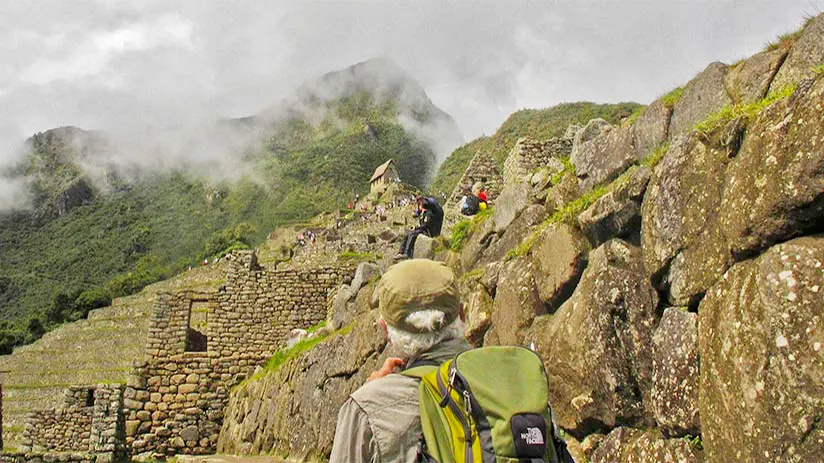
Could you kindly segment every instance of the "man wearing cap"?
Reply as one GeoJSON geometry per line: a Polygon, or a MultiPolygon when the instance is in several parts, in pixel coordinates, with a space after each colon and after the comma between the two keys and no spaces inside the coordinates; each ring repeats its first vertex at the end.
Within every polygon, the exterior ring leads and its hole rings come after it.
{"type": "Polygon", "coordinates": [[[443,263],[422,259],[414,259],[399,263],[389,268],[381,279],[378,287],[380,322],[388,338],[390,351],[397,356],[388,358],[381,369],[373,373],[363,386],[350,395],[339,411],[336,431],[330,462],[415,462],[421,428],[418,399],[418,380],[394,373],[394,369],[404,369],[428,364],[437,365],[470,348],[464,337],[464,313],[459,298],[457,281],[452,271],[443,263]]]}

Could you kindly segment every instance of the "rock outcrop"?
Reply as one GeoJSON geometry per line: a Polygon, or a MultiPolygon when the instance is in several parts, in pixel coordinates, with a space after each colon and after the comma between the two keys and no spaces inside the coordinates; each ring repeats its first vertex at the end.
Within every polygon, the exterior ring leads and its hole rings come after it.
{"type": "Polygon", "coordinates": [[[799,37],[791,47],[789,54],[769,86],[772,91],[778,91],[797,82],[803,78],[814,76],[814,67],[824,64],[824,15],[818,15],[817,17],[811,18],[804,28],[799,37]]]}
{"type": "Polygon", "coordinates": [[[713,62],[684,87],[683,94],[675,105],[669,127],[669,139],[689,131],[699,122],[732,102],[726,90],[725,83],[725,77],[728,69],[728,65],[718,62],[713,62]]]}
{"type": "MultiPolygon", "coordinates": [[[[467,338],[475,345],[517,345],[531,347],[542,357],[548,375],[551,404],[557,424],[575,440],[573,452],[592,462],[648,462],[817,461],[824,452],[824,317],[824,150],[824,76],[810,70],[824,61],[824,14],[811,21],[792,45],[762,52],[733,66],[714,62],[687,84],[677,102],[670,94],[652,103],[638,117],[613,126],[600,119],[568,128],[566,136],[542,141],[519,139],[504,165],[504,187],[487,219],[474,221],[461,245],[435,255],[456,269],[467,313],[467,338]],[[778,87],[794,90],[768,95],[778,87]]],[[[331,325],[336,328],[355,321],[356,330],[329,338],[317,347],[246,383],[233,394],[221,437],[221,451],[247,453],[276,452],[304,458],[328,455],[337,407],[384,355],[382,338],[375,326],[374,284],[341,285],[334,308],[347,316],[331,325]],[[342,359],[333,366],[322,359],[342,359]]]]}
{"type": "Polygon", "coordinates": [[[680,439],[666,439],[657,433],[628,428],[618,428],[610,433],[600,444],[593,454],[591,459],[592,463],[646,463],[661,462],[684,463],[699,463],[703,461],[702,453],[690,445],[687,441],[680,439]]]}
{"type": "Polygon", "coordinates": [[[376,323],[377,313],[371,312],[357,319],[351,333],[335,334],[304,355],[286,362],[274,371],[264,371],[259,378],[248,381],[235,388],[229,403],[217,447],[219,453],[225,453],[245,455],[262,453],[291,456],[306,459],[327,456],[331,450],[338,410],[350,393],[364,383],[368,374],[376,369],[382,361],[380,357],[384,347],[383,335],[376,323]]]}
{"type": "MultiPolygon", "coordinates": [[[[551,401],[558,425],[579,437],[600,429],[610,429],[623,423],[645,424],[652,421],[646,410],[652,377],[651,339],[658,317],[656,313],[657,295],[647,280],[640,249],[615,238],[590,253],[588,265],[574,294],[554,314],[537,319],[527,335],[527,340],[534,343],[545,364],[549,379],[551,401]]],[[[494,319],[493,330],[500,329],[494,319]]]]}
{"type": "Polygon", "coordinates": [[[699,354],[698,345],[697,314],[687,312],[680,308],[666,308],[653,337],[652,355],[653,367],[651,398],[656,421],[661,430],[670,436],[700,435],[700,421],[698,404],[699,396],[699,354]]]}
{"type": "Polygon", "coordinates": [[[759,257],[734,265],[709,292],[699,307],[701,369],[700,394],[701,427],[709,461],[754,461],[758,460],[796,462],[814,461],[820,458],[824,442],[824,428],[820,425],[824,412],[824,349],[824,320],[822,314],[824,285],[824,235],[796,239],[774,247],[759,257]]]}

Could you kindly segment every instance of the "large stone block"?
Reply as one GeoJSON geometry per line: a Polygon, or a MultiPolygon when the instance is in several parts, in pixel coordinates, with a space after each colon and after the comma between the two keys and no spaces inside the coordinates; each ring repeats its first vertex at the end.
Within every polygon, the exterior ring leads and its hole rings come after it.
{"type": "Polygon", "coordinates": [[[484,264],[491,262],[503,260],[507,254],[533,232],[535,226],[542,222],[547,217],[546,208],[538,204],[534,204],[529,206],[507,227],[506,231],[493,242],[491,242],[488,248],[484,251],[479,263],[484,264]]]}
{"type": "Polygon", "coordinates": [[[573,143],[571,153],[571,157],[575,157],[579,155],[579,152],[583,144],[592,140],[600,136],[604,130],[606,130],[610,125],[607,121],[601,118],[597,118],[591,120],[583,127],[576,131],[573,137],[573,143]]]}
{"type": "Polygon", "coordinates": [[[647,106],[632,126],[633,145],[637,159],[642,159],[653,152],[656,148],[667,140],[669,125],[672,114],[672,109],[667,107],[660,98],[647,106]]]}
{"type": "Polygon", "coordinates": [[[686,85],[681,97],[674,107],[668,133],[671,140],[678,135],[691,131],[696,124],[704,120],[710,115],[717,112],[727,105],[731,104],[732,100],[727,93],[725,85],[725,78],[728,66],[719,62],[713,62],[686,85]]]}
{"type": "Polygon", "coordinates": [[[530,255],[534,263],[535,279],[541,300],[551,311],[557,309],[565,300],[569,298],[577,285],[586,265],[589,246],[583,235],[574,227],[562,223],[552,225],[545,230],[538,240],[530,255]]]}
{"type": "Polygon", "coordinates": [[[533,274],[532,265],[530,261],[524,258],[519,258],[506,263],[499,273],[497,289],[492,312],[492,323],[498,345],[522,345],[524,340],[523,335],[524,331],[529,328],[534,318],[538,315],[545,314],[546,310],[539,297],[533,274]]]}
{"type": "Polygon", "coordinates": [[[822,314],[824,286],[824,238],[820,235],[797,239],[775,246],[758,258],[736,264],[708,291],[699,308],[699,339],[701,367],[699,400],[703,441],[709,461],[763,461],[806,462],[819,460],[824,446],[824,429],[819,425],[824,412],[824,320],[822,314]]]}
{"type": "Polygon", "coordinates": [[[484,336],[492,323],[491,314],[494,302],[491,296],[481,286],[464,298],[465,302],[467,320],[466,321],[466,338],[474,345],[478,345],[482,344],[484,336]]]}
{"type": "Polygon", "coordinates": [[[777,91],[798,82],[803,78],[813,76],[815,67],[824,63],[824,14],[820,14],[807,24],[801,35],[791,48],[789,54],[770,85],[771,91],[777,91]]]}
{"type": "Polygon", "coordinates": [[[822,102],[824,98],[824,78],[814,81],[805,81],[791,98],[779,102],[766,109],[750,127],[738,154],[729,166],[719,221],[719,226],[734,256],[746,257],[795,235],[821,228],[824,221],[824,157],[822,150],[824,127],[822,123],[822,102]]]}
{"type": "Polygon", "coordinates": [[[685,439],[666,439],[661,434],[654,431],[645,431],[622,427],[614,430],[602,441],[592,454],[591,463],[661,463],[665,462],[680,463],[700,463],[704,461],[702,451],[692,447],[685,439]]]}
{"type": "Polygon", "coordinates": [[[729,69],[725,79],[727,89],[734,103],[739,104],[747,104],[757,102],[766,96],[771,82],[787,56],[787,49],[777,49],[770,51],[765,51],[754,55],[729,69]]]}
{"type": "Polygon", "coordinates": [[[700,435],[700,423],[698,402],[699,382],[699,359],[698,348],[697,315],[678,308],[666,308],[653,337],[653,372],[651,394],[652,405],[658,425],[668,436],[700,435]]]}
{"type": "Polygon", "coordinates": [[[621,424],[647,425],[652,422],[652,412],[647,410],[652,373],[651,338],[658,319],[656,312],[657,295],[647,278],[640,249],[616,238],[589,253],[589,263],[574,294],[552,315],[536,318],[524,341],[534,343],[543,360],[549,377],[550,397],[558,424],[580,439],[594,430],[616,427],[621,424]]]}
{"type": "Polygon", "coordinates": [[[416,239],[414,247],[413,258],[418,259],[434,259],[435,240],[425,235],[419,235],[416,239]]]}
{"type": "Polygon", "coordinates": [[[494,231],[499,234],[504,232],[511,223],[516,219],[518,215],[532,203],[532,191],[528,183],[519,183],[505,187],[495,202],[492,219],[494,226],[494,231]]]}
{"type": "Polygon", "coordinates": [[[649,167],[639,167],[627,173],[628,180],[600,198],[577,217],[578,224],[593,246],[597,246],[612,238],[626,238],[640,233],[641,221],[641,204],[651,173],[649,167]]]}
{"type": "MultiPolygon", "coordinates": [[[[646,268],[656,281],[661,280],[665,275],[669,265],[676,255],[689,245],[701,241],[697,240],[714,221],[719,211],[723,190],[725,170],[729,160],[723,150],[714,149],[703,142],[694,134],[677,138],[654,170],[646,191],[642,205],[642,245],[646,268]]],[[[673,300],[673,305],[685,305],[673,300]]]]}
{"type": "Polygon", "coordinates": [[[599,185],[613,180],[631,165],[638,160],[633,145],[632,128],[615,127],[611,126],[604,129],[600,135],[590,141],[584,142],[579,146],[578,150],[573,153],[570,159],[575,168],[579,186],[582,191],[588,191],[599,185]]]}

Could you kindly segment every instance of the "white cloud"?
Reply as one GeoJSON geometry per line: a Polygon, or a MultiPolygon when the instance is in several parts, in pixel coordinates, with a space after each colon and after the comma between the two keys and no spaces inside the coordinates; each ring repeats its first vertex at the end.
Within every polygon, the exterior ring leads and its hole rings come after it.
{"type": "MultiPolygon", "coordinates": [[[[194,27],[192,22],[177,14],[167,14],[153,21],[141,21],[124,25],[112,30],[97,31],[81,39],[77,46],[69,52],[67,57],[47,58],[40,58],[19,73],[18,77],[20,84],[44,85],[57,81],[72,81],[94,77],[98,77],[97,81],[107,88],[119,88],[125,85],[125,78],[112,69],[111,63],[117,56],[131,52],[143,52],[160,47],[168,46],[191,50],[194,27]]],[[[40,41],[53,42],[54,36],[47,36],[40,41]]]]}

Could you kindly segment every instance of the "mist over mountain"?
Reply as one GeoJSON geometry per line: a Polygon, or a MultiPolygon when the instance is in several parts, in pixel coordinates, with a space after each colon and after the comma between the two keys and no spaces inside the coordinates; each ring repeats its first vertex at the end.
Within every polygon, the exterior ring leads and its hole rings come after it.
{"type": "Polygon", "coordinates": [[[453,119],[430,101],[422,87],[388,59],[375,59],[319,77],[298,88],[293,94],[257,114],[242,118],[211,119],[194,117],[170,126],[122,127],[114,130],[96,131],[66,126],[31,135],[20,152],[0,169],[3,197],[13,198],[0,204],[0,209],[0,308],[0,349],[30,341],[54,324],[83,317],[90,310],[206,259],[216,258],[231,249],[253,246],[279,225],[306,220],[322,212],[338,210],[356,195],[369,192],[369,179],[374,168],[392,157],[404,182],[423,189],[431,179],[438,164],[462,140],[453,119]]]}

